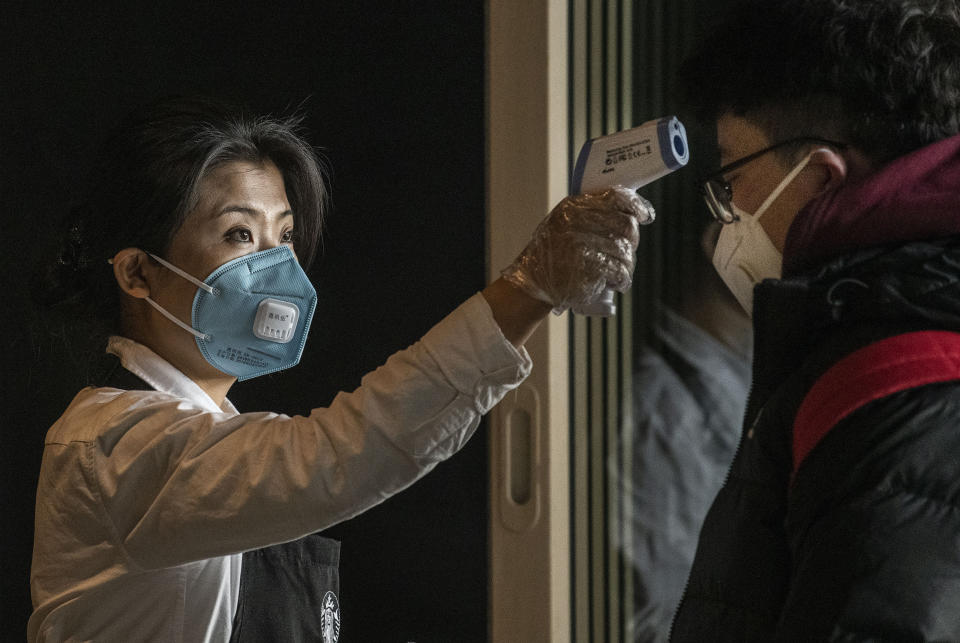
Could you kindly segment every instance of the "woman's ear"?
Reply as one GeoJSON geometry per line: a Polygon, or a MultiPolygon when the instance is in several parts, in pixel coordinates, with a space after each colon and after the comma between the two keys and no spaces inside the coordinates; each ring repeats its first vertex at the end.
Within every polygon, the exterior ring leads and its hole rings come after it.
{"type": "Polygon", "coordinates": [[[809,164],[821,170],[820,179],[821,183],[819,193],[827,192],[843,185],[848,179],[848,162],[839,152],[829,148],[818,148],[811,153],[809,164]]]}
{"type": "Polygon", "coordinates": [[[149,283],[146,273],[146,265],[149,260],[147,255],[144,251],[137,248],[125,248],[118,252],[111,261],[116,281],[122,290],[127,294],[133,297],[143,299],[150,295],[149,283]]]}

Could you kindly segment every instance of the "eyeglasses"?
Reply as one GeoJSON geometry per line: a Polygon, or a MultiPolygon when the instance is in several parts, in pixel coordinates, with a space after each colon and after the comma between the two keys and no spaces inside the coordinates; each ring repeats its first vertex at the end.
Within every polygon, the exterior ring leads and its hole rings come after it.
{"type": "Polygon", "coordinates": [[[841,150],[846,149],[847,145],[843,143],[815,137],[796,137],[775,144],[739,159],[700,179],[699,183],[701,192],[714,218],[724,224],[736,221],[740,218],[734,213],[732,205],[733,190],[731,184],[723,177],[728,173],[771,151],[787,146],[808,143],[827,145],[841,150]]]}

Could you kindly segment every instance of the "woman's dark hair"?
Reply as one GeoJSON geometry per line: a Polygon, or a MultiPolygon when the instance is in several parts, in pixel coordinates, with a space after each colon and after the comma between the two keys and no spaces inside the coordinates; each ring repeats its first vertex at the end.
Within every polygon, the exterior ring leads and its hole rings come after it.
{"type": "Polygon", "coordinates": [[[242,108],[208,98],[174,97],[154,102],[129,114],[106,140],[89,180],[86,200],[68,216],[56,264],[47,271],[48,285],[40,290],[58,299],[58,291],[91,302],[104,319],[106,332],[118,332],[119,298],[109,259],[123,247],[137,247],[162,256],[189,213],[197,203],[201,181],[215,168],[234,161],[258,163],[272,161],[282,174],[295,220],[295,249],[302,265],[309,266],[317,251],[328,197],[324,166],[311,146],[299,135],[300,116],[280,118],[254,115],[242,108]]]}
{"type": "Polygon", "coordinates": [[[957,0],[749,0],[737,4],[709,33],[692,56],[688,58],[681,69],[681,92],[698,117],[708,122],[723,114],[748,115],[775,141],[801,136],[820,136],[845,141],[881,163],[960,132],[960,24],[957,0]]]}

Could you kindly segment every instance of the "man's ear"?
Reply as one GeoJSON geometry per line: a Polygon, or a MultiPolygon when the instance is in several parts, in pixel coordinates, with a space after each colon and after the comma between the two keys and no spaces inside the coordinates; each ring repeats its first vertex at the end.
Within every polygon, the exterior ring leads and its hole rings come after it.
{"type": "Polygon", "coordinates": [[[133,297],[142,299],[150,296],[150,289],[146,271],[149,258],[143,250],[136,248],[125,248],[118,252],[111,261],[116,281],[122,290],[127,294],[133,297]]]}
{"type": "Polygon", "coordinates": [[[826,192],[842,186],[847,181],[849,168],[847,161],[839,152],[829,148],[820,148],[813,151],[810,156],[810,165],[821,170],[820,179],[820,193],[826,192]]]}

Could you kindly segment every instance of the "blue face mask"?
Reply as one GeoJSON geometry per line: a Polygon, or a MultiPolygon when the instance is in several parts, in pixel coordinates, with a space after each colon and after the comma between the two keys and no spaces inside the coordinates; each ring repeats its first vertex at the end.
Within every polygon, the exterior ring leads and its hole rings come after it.
{"type": "Polygon", "coordinates": [[[316,292],[289,247],[285,245],[239,257],[220,266],[202,282],[161,258],[150,254],[155,260],[198,287],[192,309],[192,327],[184,323],[147,296],[146,301],[178,326],[195,335],[197,344],[205,359],[218,370],[237,377],[240,381],[292,367],[299,362],[317,302],[316,292]]]}

